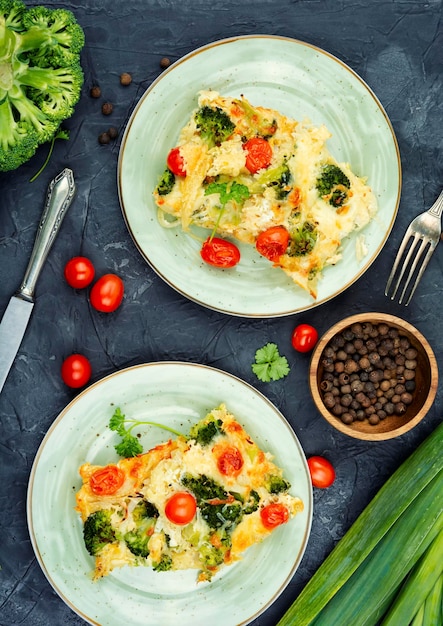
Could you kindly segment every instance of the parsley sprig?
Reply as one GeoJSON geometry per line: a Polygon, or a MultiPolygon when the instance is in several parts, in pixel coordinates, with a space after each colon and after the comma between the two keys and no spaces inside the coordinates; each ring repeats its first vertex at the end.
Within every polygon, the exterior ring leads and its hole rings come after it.
{"type": "Polygon", "coordinates": [[[255,358],[255,362],[252,366],[252,371],[254,372],[258,379],[264,382],[276,381],[288,375],[290,368],[286,357],[280,355],[277,345],[274,343],[267,343],[266,345],[256,351],[255,358]]]}
{"type": "Polygon", "coordinates": [[[110,430],[114,431],[121,437],[121,441],[114,446],[117,453],[124,458],[133,457],[143,453],[143,448],[137,436],[132,434],[133,429],[141,425],[149,425],[157,427],[170,432],[178,436],[183,434],[168,426],[156,422],[139,420],[128,418],[122,413],[120,408],[117,407],[110,419],[109,426],[110,430]],[[125,426],[130,423],[129,427],[125,426]]]}
{"type": "Polygon", "coordinates": [[[217,193],[219,194],[219,202],[220,200],[219,213],[215,226],[210,237],[210,241],[216,232],[223,213],[228,202],[233,201],[237,202],[238,204],[242,204],[245,200],[249,198],[250,194],[248,187],[235,181],[229,182],[215,182],[208,184],[205,190],[205,195],[211,195],[217,193]]]}

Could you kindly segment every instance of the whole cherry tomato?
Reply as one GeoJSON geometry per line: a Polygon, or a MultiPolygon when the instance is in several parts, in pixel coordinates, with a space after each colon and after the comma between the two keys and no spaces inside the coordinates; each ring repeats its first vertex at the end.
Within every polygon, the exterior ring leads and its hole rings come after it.
{"type": "Polygon", "coordinates": [[[312,350],[316,344],[318,339],[318,333],[316,329],[312,326],[304,323],[297,326],[294,330],[292,336],[292,345],[295,350],[299,352],[308,352],[312,350]]]}
{"type": "Polygon", "coordinates": [[[258,235],[256,242],[256,249],[261,255],[273,262],[277,261],[280,256],[285,253],[289,243],[290,236],[288,230],[283,226],[275,226],[269,228],[258,235]]]}
{"type": "Polygon", "coordinates": [[[86,287],[92,282],[95,274],[95,270],[93,264],[88,258],[81,256],[77,256],[70,259],[66,264],[64,270],[64,276],[66,281],[71,287],[79,289],[86,287]]]}
{"type": "Polygon", "coordinates": [[[271,503],[263,508],[260,512],[261,519],[264,526],[268,529],[272,529],[282,524],[286,523],[289,519],[289,512],[287,508],[284,504],[280,503],[271,503]]]}
{"type": "Polygon", "coordinates": [[[95,471],[90,477],[89,484],[92,491],[95,495],[111,495],[115,494],[125,481],[125,473],[120,468],[115,465],[108,465],[95,471]]]}
{"type": "Polygon", "coordinates": [[[85,386],[90,379],[92,371],[91,365],[88,359],[84,355],[78,354],[72,354],[63,361],[61,369],[61,375],[64,383],[71,388],[79,388],[85,386]]]}
{"type": "Polygon", "coordinates": [[[171,149],[168,155],[167,160],[167,165],[173,174],[178,176],[185,177],[187,173],[186,172],[184,159],[180,151],[179,147],[174,147],[176,148],[171,149]]]}
{"type": "Polygon", "coordinates": [[[307,461],[312,483],[314,487],[322,488],[326,488],[332,485],[336,476],[334,467],[328,460],[320,456],[311,456],[307,461]]]}
{"type": "Polygon", "coordinates": [[[272,148],[268,141],[261,137],[253,137],[243,144],[243,149],[247,152],[245,165],[250,173],[255,173],[259,170],[269,167],[273,154],[272,148]]]}
{"type": "Polygon", "coordinates": [[[171,496],[166,503],[165,510],[165,514],[169,521],[178,525],[185,525],[192,521],[196,513],[196,501],[194,497],[191,493],[184,491],[178,492],[171,496]]]}
{"type": "Polygon", "coordinates": [[[120,305],[122,301],[124,293],[124,285],[122,279],[114,274],[111,273],[101,276],[93,286],[90,292],[90,300],[92,305],[96,310],[107,313],[115,311],[120,305]]]}
{"type": "Polygon", "coordinates": [[[240,252],[236,245],[230,242],[220,238],[214,237],[211,240],[210,236],[203,244],[200,253],[203,260],[207,263],[214,266],[222,268],[230,268],[236,265],[240,260],[240,252]]]}

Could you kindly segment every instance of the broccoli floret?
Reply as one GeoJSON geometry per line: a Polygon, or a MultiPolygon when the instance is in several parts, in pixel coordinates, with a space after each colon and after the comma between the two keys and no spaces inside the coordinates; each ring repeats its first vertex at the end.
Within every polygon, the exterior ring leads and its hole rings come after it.
{"type": "Polygon", "coordinates": [[[248,499],[244,502],[243,511],[245,515],[249,514],[253,512],[258,509],[260,499],[259,495],[255,490],[251,490],[248,499]]]}
{"type": "Polygon", "coordinates": [[[290,233],[291,237],[287,252],[289,256],[303,256],[309,254],[313,249],[317,240],[317,232],[314,225],[309,222],[305,222],[290,233]]]}
{"type": "Polygon", "coordinates": [[[147,557],[149,554],[149,541],[151,536],[157,519],[159,515],[157,508],[151,503],[143,498],[135,507],[132,514],[136,527],[124,535],[124,540],[129,550],[136,556],[147,557]]]}
{"type": "Polygon", "coordinates": [[[199,553],[200,559],[205,568],[214,568],[220,565],[224,562],[224,551],[206,542],[201,545],[199,549],[199,553]]]}
{"type": "Polygon", "coordinates": [[[290,489],[291,485],[287,480],[277,474],[269,474],[266,479],[266,487],[271,494],[276,494],[288,491],[290,489]]]}
{"type": "Polygon", "coordinates": [[[83,533],[85,546],[90,555],[96,556],[106,544],[113,543],[116,539],[116,535],[111,523],[111,511],[107,509],[105,510],[99,510],[89,515],[84,524],[83,533]]]}
{"type": "Polygon", "coordinates": [[[175,176],[169,168],[167,168],[162,175],[157,186],[157,192],[160,196],[169,194],[172,190],[175,183],[175,176]]]}
{"type": "Polygon", "coordinates": [[[203,420],[194,425],[190,430],[189,438],[204,446],[208,445],[214,438],[214,437],[222,432],[222,421],[219,419],[215,419],[212,415],[207,419],[203,420]]]}
{"type": "Polygon", "coordinates": [[[320,196],[326,198],[332,206],[337,207],[342,206],[348,196],[347,191],[350,187],[350,182],[348,178],[340,168],[332,163],[327,165],[323,166],[321,173],[316,182],[316,187],[320,196]]]}
{"type": "Polygon", "coordinates": [[[182,484],[195,494],[200,513],[211,529],[216,529],[222,527],[232,527],[240,521],[243,515],[243,506],[236,498],[234,494],[225,491],[222,486],[212,479],[204,475],[196,477],[186,473],[181,480],[182,484]]]}
{"type": "Polygon", "coordinates": [[[57,132],[62,121],[71,116],[80,97],[84,78],[80,62],[80,52],[84,44],[84,32],[70,11],[63,9],[51,9],[43,7],[27,8],[21,0],[0,0],[0,171],[14,170],[32,157],[40,144],[50,141],[57,132]]]}
{"type": "Polygon", "coordinates": [[[220,144],[228,138],[235,129],[235,125],[227,114],[219,107],[212,108],[206,105],[197,110],[194,117],[197,128],[200,132],[202,138],[212,147],[220,144]]]}
{"type": "Polygon", "coordinates": [[[291,179],[291,174],[287,163],[284,163],[275,168],[269,169],[264,172],[258,177],[257,181],[260,185],[264,185],[274,188],[276,196],[278,200],[284,200],[291,189],[290,183],[291,179]]]}
{"type": "Polygon", "coordinates": [[[168,555],[162,555],[160,561],[153,563],[153,567],[154,571],[167,571],[171,569],[172,567],[172,558],[168,555]]]}

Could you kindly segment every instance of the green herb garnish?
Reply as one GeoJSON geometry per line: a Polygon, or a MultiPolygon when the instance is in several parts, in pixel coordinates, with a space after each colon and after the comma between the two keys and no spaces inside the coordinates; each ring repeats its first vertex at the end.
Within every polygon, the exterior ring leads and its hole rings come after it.
{"type": "Polygon", "coordinates": [[[132,434],[133,429],[141,425],[149,425],[157,427],[170,432],[178,436],[183,434],[172,428],[156,422],[139,420],[127,418],[117,406],[109,422],[109,428],[121,437],[121,441],[113,447],[120,456],[125,458],[137,456],[137,455],[143,453],[143,448],[137,436],[132,434]],[[127,423],[131,426],[126,427],[127,423]]]}
{"type": "Polygon", "coordinates": [[[259,380],[265,382],[276,381],[288,375],[290,368],[286,357],[280,355],[277,345],[273,343],[267,343],[266,345],[256,351],[255,358],[255,362],[252,366],[252,370],[259,380]]]}

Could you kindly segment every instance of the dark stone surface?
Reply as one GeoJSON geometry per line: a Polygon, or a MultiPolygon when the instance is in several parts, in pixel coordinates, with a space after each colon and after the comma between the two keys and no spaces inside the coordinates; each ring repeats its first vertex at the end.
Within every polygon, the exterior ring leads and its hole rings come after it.
{"type": "Polygon", "coordinates": [[[442,1],[375,0],[371,2],[336,0],[246,0],[242,1],[174,0],[87,0],[83,2],[45,3],[72,8],[85,31],[87,43],[83,55],[85,82],[82,99],[67,126],[72,130],[69,142],[57,141],[51,164],[35,183],[28,182],[46,156],[46,147],[18,171],[0,174],[0,315],[19,285],[28,262],[47,184],[66,165],[75,171],[78,192],[37,285],[36,304],[28,330],[0,398],[0,489],[1,514],[0,626],[80,626],[85,622],[60,600],[43,575],[32,550],[26,520],[26,497],[29,474],[38,446],[55,417],[76,394],[64,386],[59,375],[62,359],[77,350],[91,358],[94,380],[132,364],[161,360],[182,360],[212,365],[237,375],[260,389],[289,419],[307,454],[319,453],[329,457],[337,469],[337,480],[329,490],[315,490],[312,535],[300,568],[277,602],[253,623],[257,626],[274,626],[321,562],[393,471],[441,421],[442,391],[424,421],[409,434],[392,441],[372,444],[348,438],[328,426],[316,412],[309,395],[307,383],[309,357],[294,353],[289,342],[294,326],[304,320],[314,324],[322,334],[333,322],[354,313],[375,310],[402,316],[420,329],[430,342],[442,368],[442,309],[443,277],[442,248],[438,247],[414,299],[407,309],[389,301],[383,293],[387,272],[408,223],[435,200],[443,183],[442,154],[442,1]],[[165,56],[175,61],[195,48],[224,37],[248,34],[273,34],[293,37],[320,46],[353,68],[376,93],[393,123],[402,156],[403,188],[398,218],[386,246],[365,275],[345,293],[308,313],[283,318],[246,320],[207,310],[175,293],[145,264],[129,236],[120,211],[115,180],[119,140],[107,146],[98,145],[97,136],[112,124],[122,130],[141,94],[160,73],[160,59],[165,56]],[[62,281],[62,269],[67,259],[79,253],[92,258],[99,273],[115,271],[125,279],[126,291],[123,306],[111,316],[93,314],[85,292],[75,292],[62,281]],[[256,349],[268,341],[275,341],[291,363],[291,374],[283,381],[261,385],[249,368],[256,349]],[[114,102],[113,116],[105,118],[99,109],[104,99],[114,102]],[[99,82],[103,96],[100,102],[89,97],[89,88],[99,82]],[[119,76],[125,70],[133,75],[132,85],[120,87],[119,76]]]}

